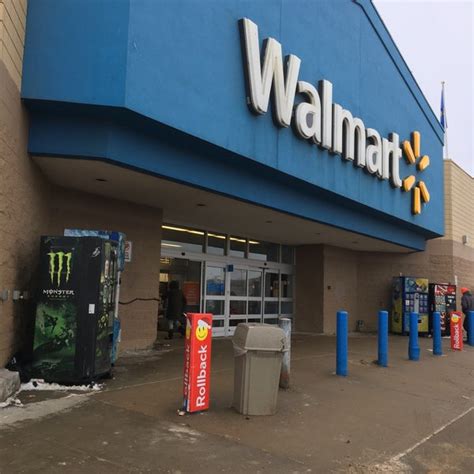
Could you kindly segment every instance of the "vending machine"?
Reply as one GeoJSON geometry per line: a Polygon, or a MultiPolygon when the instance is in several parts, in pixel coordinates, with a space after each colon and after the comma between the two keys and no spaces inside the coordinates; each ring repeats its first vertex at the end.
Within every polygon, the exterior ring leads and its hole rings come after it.
{"type": "Polygon", "coordinates": [[[31,376],[51,382],[71,384],[82,384],[110,374],[115,304],[115,295],[117,284],[117,263],[118,251],[116,242],[96,237],[41,237],[41,248],[38,293],[36,304],[34,341],[31,376]]]}
{"type": "Polygon", "coordinates": [[[123,233],[118,231],[100,230],[82,229],[66,228],[64,231],[64,236],[77,237],[99,237],[103,239],[110,240],[117,242],[118,246],[117,250],[118,254],[117,259],[117,282],[115,294],[115,306],[113,327],[112,356],[112,364],[114,364],[118,356],[118,347],[121,337],[121,324],[119,314],[119,303],[120,293],[121,275],[125,267],[125,257],[126,235],[123,233]]]}
{"type": "Polygon", "coordinates": [[[430,332],[432,328],[431,327],[432,315],[435,311],[440,312],[441,320],[441,328],[442,336],[450,335],[450,314],[454,311],[456,311],[456,285],[446,284],[430,283],[429,288],[430,325],[430,332]]]}
{"type": "Polygon", "coordinates": [[[393,278],[392,293],[391,332],[405,335],[409,333],[409,316],[411,312],[417,312],[419,316],[418,319],[418,330],[420,334],[429,334],[429,284],[428,279],[411,277],[397,277],[393,278]]]}

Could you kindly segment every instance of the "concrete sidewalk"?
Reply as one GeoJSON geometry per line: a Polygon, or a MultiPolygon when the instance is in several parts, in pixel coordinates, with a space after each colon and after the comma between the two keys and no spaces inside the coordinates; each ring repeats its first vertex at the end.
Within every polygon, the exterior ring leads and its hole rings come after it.
{"type": "Polygon", "coordinates": [[[181,403],[183,351],[183,340],[173,340],[171,346],[158,351],[147,351],[119,359],[113,380],[107,381],[104,391],[72,396],[55,393],[25,392],[21,394],[26,407],[3,409],[0,413],[0,472],[167,472],[171,473],[258,472],[286,473],[291,472],[474,472],[474,348],[468,347],[460,354],[448,350],[448,340],[443,340],[445,357],[432,357],[430,339],[420,339],[421,362],[407,361],[407,337],[390,337],[389,367],[384,369],[374,365],[377,342],[374,336],[356,336],[349,339],[349,377],[335,377],[335,338],[326,336],[296,335],[293,340],[291,389],[279,393],[278,414],[270,417],[244,417],[231,410],[233,386],[233,347],[229,340],[215,340],[213,346],[212,395],[210,412],[180,417],[175,414],[181,403]]]}

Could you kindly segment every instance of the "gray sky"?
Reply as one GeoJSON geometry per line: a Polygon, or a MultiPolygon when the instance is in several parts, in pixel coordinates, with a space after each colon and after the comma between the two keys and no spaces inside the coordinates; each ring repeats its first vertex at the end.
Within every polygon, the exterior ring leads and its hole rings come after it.
{"type": "Polygon", "coordinates": [[[474,177],[474,60],[474,0],[372,0],[384,21],[405,60],[438,118],[440,114],[441,80],[446,81],[445,90],[445,102],[448,124],[448,156],[474,177]]]}

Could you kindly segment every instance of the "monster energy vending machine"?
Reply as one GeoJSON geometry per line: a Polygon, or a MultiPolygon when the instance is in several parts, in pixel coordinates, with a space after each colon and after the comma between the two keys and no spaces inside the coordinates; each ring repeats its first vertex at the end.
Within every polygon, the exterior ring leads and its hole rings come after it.
{"type": "Polygon", "coordinates": [[[41,237],[41,245],[39,285],[37,300],[32,368],[32,376],[51,382],[74,384],[86,383],[109,374],[111,370],[111,349],[113,333],[115,293],[117,284],[117,242],[95,237],[41,237]]]}
{"type": "Polygon", "coordinates": [[[419,316],[418,319],[418,330],[420,334],[428,334],[429,330],[429,316],[428,293],[429,281],[425,278],[403,277],[397,277],[393,278],[392,293],[391,332],[405,335],[409,333],[409,316],[411,312],[417,312],[419,316]]]}

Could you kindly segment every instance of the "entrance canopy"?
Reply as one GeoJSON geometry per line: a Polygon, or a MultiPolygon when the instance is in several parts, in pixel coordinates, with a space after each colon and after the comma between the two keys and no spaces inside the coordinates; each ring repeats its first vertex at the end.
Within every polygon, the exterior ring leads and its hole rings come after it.
{"type": "Polygon", "coordinates": [[[409,252],[408,248],[385,241],[341,229],[245,202],[179,183],[123,168],[102,161],[51,157],[36,157],[35,161],[51,181],[58,185],[99,195],[133,202],[163,209],[163,221],[171,224],[184,225],[268,241],[274,241],[290,245],[325,244],[362,251],[401,252],[409,252]]]}

